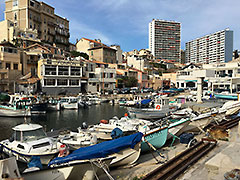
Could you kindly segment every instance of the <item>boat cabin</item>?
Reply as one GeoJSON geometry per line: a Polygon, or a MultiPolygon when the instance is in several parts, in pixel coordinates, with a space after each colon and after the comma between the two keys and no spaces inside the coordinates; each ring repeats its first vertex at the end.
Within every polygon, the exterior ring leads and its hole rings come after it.
{"type": "Polygon", "coordinates": [[[17,141],[22,142],[33,141],[41,139],[47,137],[47,136],[41,125],[35,124],[22,124],[17,126],[13,128],[12,128],[14,132],[11,141],[17,141]]]}
{"type": "Polygon", "coordinates": [[[63,103],[77,103],[78,101],[79,100],[75,97],[65,97],[61,98],[60,102],[63,103]]]}
{"type": "Polygon", "coordinates": [[[169,105],[169,98],[168,97],[164,97],[158,96],[159,97],[155,98],[154,103],[155,109],[161,109],[167,107],[168,109],[169,105]]]}

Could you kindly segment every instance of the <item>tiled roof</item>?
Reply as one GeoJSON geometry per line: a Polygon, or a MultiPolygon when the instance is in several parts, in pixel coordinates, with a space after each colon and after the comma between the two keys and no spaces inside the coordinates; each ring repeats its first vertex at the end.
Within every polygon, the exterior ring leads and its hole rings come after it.
{"type": "Polygon", "coordinates": [[[24,81],[20,81],[17,83],[22,84],[33,84],[40,80],[38,77],[33,77],[31,78],[30,78],[24,81]]]}
{"type": "Polygon", "coordinates": [[[81,38],[91,42],[99,44],[106,46],[106,45],[100,42],[86,38],[81,38]]]}

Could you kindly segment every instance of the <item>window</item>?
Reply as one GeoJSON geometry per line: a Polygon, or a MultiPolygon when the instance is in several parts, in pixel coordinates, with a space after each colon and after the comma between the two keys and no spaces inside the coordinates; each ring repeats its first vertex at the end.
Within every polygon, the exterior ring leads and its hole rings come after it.
{"type": "Polygon", "coordinates": [[[71,67],[71,75],[79,76],[80,74],[80,67],[71,67]]]}
{"type": "Polygon", "coordinates": [[[11,64],[10,63],[6,63],[6,69],[11,69],[11,64]]]}
{"type": "Polygon", "coordinates": [[[57,81],[57,85],[62,85],[66,86],[67,84],[67,79],[58,79],[57,81]]]}
{"type": "Polygon", "coordinates": [[[55,86],[55,79],[44,79],[44,85],[47,86],[55,86]]]}
{"type": "Polygon", "coordinates": [[[34,7],[34,2],[32,1],[30,1],[30,6],[34,7]]]}
{"type": "Polygon", "coordinates": [[[58,75],[69,75],[69,67],[67,66],[59,66],[58,69],[58,75]]]}
{"type": "Polygon", "coordinates": [[[45,66],[45,75],[56,75],[56,66],[46,65],[45,66]]]}
{"type": "Polygon", "coordinates": [[[79,86],[79,80],[70,80],[70,85],[73,86],[79,86]]]}
{"type": "Polygon", "coordinates": [[[31,20],[32,18],[32,14],[30,12],[29,17],[31,20]]]}
{"type": "Polygon", "coordinates": [[[17,7],[18,5],[18,0],[13,0],[13,7],[17,7]]]}
{"type": "Polygon", "coordinates": [[[17,13],[15,13],[14,15],[14,19],[16,22],[17,18],[17,13]]]}
{"type": "Polygon", "coordinates": [[[32,22],[30,22],[30,27],[32,30],[32,22]]]}
{"type": "Polygon", "coordinates": [[[91,55],[93,56],[93,51],[91,51],[91,55]]]}
{"type": "Polygon", "coordinates": [[[18,70],[18,64],[14,64],[14,70],[18,70]]]}

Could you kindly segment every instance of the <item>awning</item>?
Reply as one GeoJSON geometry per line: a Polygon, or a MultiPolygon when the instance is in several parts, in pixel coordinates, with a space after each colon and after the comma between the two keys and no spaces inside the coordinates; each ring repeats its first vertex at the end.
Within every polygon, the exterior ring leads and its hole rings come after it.
{"type": "Polygon", "coordinates": [[[197,82],[197,80],[185,80],[185,82],[197,82]]]}

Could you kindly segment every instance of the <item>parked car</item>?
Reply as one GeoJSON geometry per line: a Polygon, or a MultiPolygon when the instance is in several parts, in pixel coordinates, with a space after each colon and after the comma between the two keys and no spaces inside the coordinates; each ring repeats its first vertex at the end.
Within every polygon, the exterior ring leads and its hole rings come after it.
{"type": "Polygon", "coordinates": [[[129,94],[130,92],[130,88],[123,88],[121,91],[122,94],[129,94]]]}
{"type": "Polygon", "coordinates": [[[145,93],[147,93],[154,92],[153,88],[144,88],[143,91],[145,93]]]}

